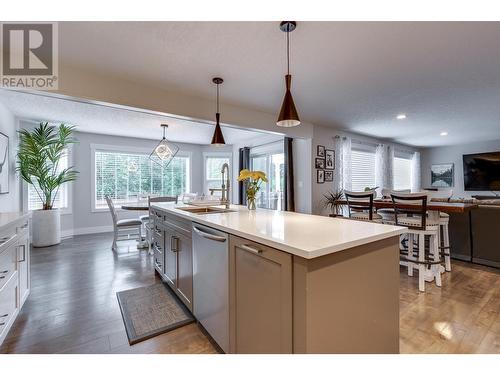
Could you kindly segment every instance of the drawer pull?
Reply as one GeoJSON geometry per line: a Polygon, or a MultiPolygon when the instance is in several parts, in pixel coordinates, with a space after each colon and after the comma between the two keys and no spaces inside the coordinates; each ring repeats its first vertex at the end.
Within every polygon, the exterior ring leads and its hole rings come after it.
{"type": "Polygon", "coordinates": [[[1,324],[0,322],[0,326],[2,326],[6,324],[2,322],[1,324]]]}
{"type": "Polygon", "coordinates": [[[5,315],[1,315],[0,318],[4,318],[8,316],[10,314],[3,314],[5,315]]]}
{"type": "Polygon", "coordinates": [[[8,270],[3,270],[5,271],[1,271],[0,274],[6,274],[10,271],[8,270]]]}
{"type": "Polygon", "coordinates": [[[238,247],[242,249],[243,250],[256,254],[261,254],[262,252],[262,250],[254,248],[248,245],[240,245],[236,247],[238,247]]]}
{"type": "Polygon", "coordinates": [[[5,276],[0,276],[0,279],[5,279],[5,276]]]}

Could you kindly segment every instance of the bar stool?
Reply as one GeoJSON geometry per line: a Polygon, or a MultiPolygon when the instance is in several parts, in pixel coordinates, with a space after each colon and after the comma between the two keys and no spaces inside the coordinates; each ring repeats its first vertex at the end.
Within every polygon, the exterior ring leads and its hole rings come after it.
{"type": "MultiPolygon", "coordinates": [[[[449,272],[451,271],[451,256],[449,236],[449,214],[440,211],[439,216],[439,222],[440,226],[439,231],[439,246],[441,254],[444,258],[445,264],[445,270],[449,272]]],[[[442,189],[440,190],[427,192],[428,196],[432,199],[445,199],[449,200],[453,194],[453,189],[442,189]]]]}
{"type": "Polygon", "coordinates": [[[438,240],[439,222],[427,219],[427,195],[422,193],[396,194],[392,193],[391,196],[393,203],[395,215],[395,224],[407,227],[409,240],[406,249],[400,250],[400,264],[407,267],[408,276],[413,276],[413,268],[418,269],[419,277],[419,291],[425,292],[425,281],[435,281],[437,286],[441,287],[440,257],[440,253],[438,240]],[[429,247],[426,252],[425,241],[426,236],[430,237],[429,242],[429,247]],[[417,238],[417,247],[413,246],[417,238]],[[413,205],[416,207],[408,207],[413,205]]]}
{"type": "Polygon", "coordinates": [[[374,199],[375,191],[362,192],[343,191],[347,201],[349,218],[356,220],[365,221],[369,221],[378,223],[382,223],[382,216],[374,212],[373,199],[374,199]]]}

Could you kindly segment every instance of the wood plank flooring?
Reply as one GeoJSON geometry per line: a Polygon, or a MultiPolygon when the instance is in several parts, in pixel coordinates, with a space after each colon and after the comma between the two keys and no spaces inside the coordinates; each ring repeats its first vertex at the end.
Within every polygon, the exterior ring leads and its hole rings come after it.
{"type": "MultiPolygon", "coordinates": [[[[216,350],[197,324],[191,324],[137,344],[129,346],[116,296],[117,291],[148,285],[162,281],[154,274],[152,259],[144,251],[137,251],[134,242],[121,242],[118,254],[110,250],[111,234],[78,236],[65,240],[58,246],[32,250],[32,288],[31,293],[11,331],[0,349],[0,353],[215,353],[216,350]]],[[[500,274],[499,270],[454,261],[452,274],[444,274],[442,288],[427,284],[427,293],[418,293],[418,277],[409,278],[402,271],[400,281],[400,349],[402,353],[500,353],[500,274]]]]}

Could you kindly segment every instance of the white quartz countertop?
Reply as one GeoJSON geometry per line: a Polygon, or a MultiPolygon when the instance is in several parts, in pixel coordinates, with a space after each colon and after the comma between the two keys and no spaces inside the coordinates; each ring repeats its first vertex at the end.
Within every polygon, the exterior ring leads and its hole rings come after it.
{"type": "Polygon", "coordinates": [[[183,204],[165,203],[154,203],[152,207],[183,218],[235,235],[255,241],[304,258],[310,259],[355,247],[361,245],[399,235],[406,232],[406,228],[395,226],[313,215],[263,209],[249,211],[245,206],[231,205],[233,212],[197,214],[176,209],[176,207],[187,207],[183,204]]]}
{"type": "Polygon", "coordinates": [[[3,213],[0,213],[0,229],[3,229],[4,227],[9,225],[20,220],[29,216],[30,214],[26,212],[7,212],[3,213]]]}

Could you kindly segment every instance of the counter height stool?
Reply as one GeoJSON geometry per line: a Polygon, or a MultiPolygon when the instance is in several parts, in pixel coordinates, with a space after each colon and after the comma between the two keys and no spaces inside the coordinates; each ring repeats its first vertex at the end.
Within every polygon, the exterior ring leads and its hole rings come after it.
{"type": "Polygon", "coordinates": [[[370,221],[380,223],[382,223],[382,216],[374,212],[374,207],[373,202],[375,191],[362,192],[358,192],[344,191],[344,195],[347,201],[349,218],[356,220],[365,221],[370,221]]]}
{"type": "MultiPolygon", "coordinates": [[[[441,254],[444,258],[445,264],[445,270],[449,272],[451,271],[451,256],[449,236],[449,214],[440,211],[439,216],[439,221],[440,225],[439,234],[439,245],[441,254]]],[[[453,194],[453,189],[439,189],[441,190],[427,192],[431,199],[445,199],[449,200],[453,194]]]]}
{"type": "Polygon", "coordinates": [[[393,202],[395,215],[395,224],[407,227],[409,238],[407,249],[400,250],[400,264],[408,267],[408,275],[413,277],[413,268],[418,269],[419,275],[419,290],[425,292],[425,281],[435,281],[437,286],[441,286],[440,257],[438,242],[439,222],[427,219],[427,194],[418,193],[402,194],[400,193],[396,194],[392,193],[391,196],[393,202]],[[426,251],[425,244],[425,236],[430,237],[428,251],[426,251]],[[402,208],[401,205],[415,205],[415,208],[402,208]],[[418,243],[417,249],[413,244],[416,236],[418,243]]]}

